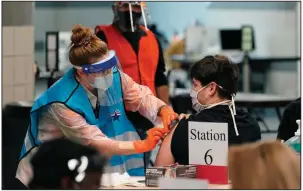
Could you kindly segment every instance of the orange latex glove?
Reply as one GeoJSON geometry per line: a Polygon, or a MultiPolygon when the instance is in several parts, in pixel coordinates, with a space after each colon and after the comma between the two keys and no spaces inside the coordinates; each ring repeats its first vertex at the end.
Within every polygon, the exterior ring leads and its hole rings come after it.
{"type": "Polygon", "coordinates": [[[147,131],[147,138],[144,140],[135,141],[133,144],[134,147],[137,153],[142,153],[150,151],[154,149],[159,141],[167,132],[166,130],[162,128],[155,127],[147,131]]]}
{"type": "Polygon", "coordinates": [[[175,120],[176,119],[178,119],[178,114],[174,112],[172,108],[169,106],[163,106],[165,107],[161,108],[159,115],[161,117],[164,127],[165,130],[168,131],[169,131],[170,126],[171,122],[175,120]]]}

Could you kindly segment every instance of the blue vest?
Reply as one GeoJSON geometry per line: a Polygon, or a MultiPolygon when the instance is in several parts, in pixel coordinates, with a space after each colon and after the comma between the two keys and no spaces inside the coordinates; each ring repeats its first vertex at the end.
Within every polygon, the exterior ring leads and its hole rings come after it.
{"type": "MultiPolygon", "coordinates": [[[[29,151],[35,147],[39,146],[41,142],[38,138],[38,133],[39,115],[44,112],[47,106],[53,103],[62,103],[70,109],[83,116],[90,125],[96,125],[109,138],[120,141],[131,141],[140,140],[140,139],[135,129],[127,117],[125,113],[124,103],[121,100],[121,102],[111,106],[99,106],[99,116],[96,116],[88,97],[86,91],[82,86],[75,78],[75,70],[72,68],[64,75],[62,79],[57,82],[36,100],[32,108],[30,115],[30,123],[24,142],[21,152],[21,159],[29,153],[29,151]]],[[[132,176],[144,176],[144,167],[143,154],[132,154],[134,155],[112,156],[109,162],[110,166],[107,170],[110,172],[118,172],[122,173],[126,171],[132,176]]],[[[119,89],[121,91],[115,92],[116,96],[123,96],[121,84],[120,74],[115,67],[113,70],[113,83],[115,87],[121,87],[119,88],[115,88],[115,90],[119,89]]]]}

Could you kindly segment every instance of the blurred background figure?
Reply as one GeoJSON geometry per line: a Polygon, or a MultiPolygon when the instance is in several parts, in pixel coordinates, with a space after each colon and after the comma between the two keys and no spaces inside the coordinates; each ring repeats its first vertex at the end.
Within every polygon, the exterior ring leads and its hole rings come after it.
{"type": "Polygon", "coordinates": [[[178,93],[175,91],[182,90],[187,90],[187,89],[191,88],[191,84],[189,78],[188,72],[182,63],[181,60],[175,59],[172,58],[175,57],[179,57],[177,56],[183,57],[181,56],[185,54],[185,39],[183,38],[174,39],[168,46],[165,52],[165,56],[166,68],[168,69],[168,73],[169,93],[170,96],[173,96],[178,93]]]}
{"type": "Polygon", "coordinates": [[[284,111],[284,113],[279,126],[278,129],[278,133],[277,138],[281,140],[286,141],[292,137],[295,136],[295,133],[298,129],[298,125],[295,121],[301,119],[301,98],[297,98],[299,99],[295,100],[288,104],[284,111]]]}
{"type": "Polygon", "coordinates": [[[165,52],[165,56],[167,67],[171,70],[176,69],[181,67],[181,65],[180,61],[174,60],[172,58],[173,55],[184,55],[185,53],[185,39],[183,38],[179,39],[176,39],[172,41],[171,42],[167,48],[165,52]]]}
{"type": "Polygon", "coordinates": [[[40,71],[37,61],[35,61],[33,68],[33,70],[35,75],[35,79],[36,81],[39,77],[40,73],[40,71]]]}
{"type": "Polygon", "coordinates": [[[266,142],[261,142],[231,147],[229,153],[229,160],[228,164],[229,170],[229,175],[231,182],[231,189],[284,189],[301,189],[300,157],[290,148],[278,141],[268,141],[266,142]]]}
{"type": "Polygon", "coordinates": [[[164,50],[168,45],[169,41],[168,40],[163,32],[159,31],[159,29],[158,29],[156,24],[152,24],[148,26],[148,29],[152,31],[161,44],[161,45],[163,48],[164,50]]]}
{"type": "Polygon", "coordinates": [[[101,186],[101,180],[104,167],[106,163],[107,159],[94,149],[90,147],[81,145],[66,139],[56,139],[42,144],[37,152],[31,160],[34,176],[29,185],[29,189],[57,189],[61,190],[70,189],[99,189],[101,186]]]}
{"type": "Polygon", "coordinates": [[[172,34],[171,42],[180,41],[182,38],[182,34],[178,34],[180,33],[178,31],[174,31],[173,36],[172,34]]]}

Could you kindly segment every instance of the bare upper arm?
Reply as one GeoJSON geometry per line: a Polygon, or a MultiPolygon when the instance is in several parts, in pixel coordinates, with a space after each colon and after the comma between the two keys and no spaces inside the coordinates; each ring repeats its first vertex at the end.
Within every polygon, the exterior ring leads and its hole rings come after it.
{"type": "MultiPolygon", "coordinates": [[[[175,159],[172,153],[171,148],[171,144],[172,138],[174,134],[175,129],[178,128],[179,124],[179,123],[175,125],[169,133],[164,139],[158,152],[155,163],[155,166],[163,166],[168,165],[175,164],[175,159]]],[[[179,120],[180,122],[183,118],[188,119],[190,116],[190,114],[183,114],[183,113],[179,115],[179,120]]]]}
{"type": "Polygon", "coordinates": [[[172,154],[171,149],[171,143],[172,137],[174,133],[175,129],[178,125],[178,123],[169,133],[164,139],[158,152],[155,162],[154,166],[161,166],[170,165],[175,163],[175,160],[172,154]]]}

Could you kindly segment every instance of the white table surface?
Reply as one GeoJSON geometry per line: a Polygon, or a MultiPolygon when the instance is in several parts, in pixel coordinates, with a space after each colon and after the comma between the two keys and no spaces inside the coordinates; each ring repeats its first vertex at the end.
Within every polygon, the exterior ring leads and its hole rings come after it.
{"type": "MultiPolygon", "coordinates": [[[[144,182],[143,184],[140,184],[143,186],[136,186],[138,187],[133,186],[121,185],[113,187],[103,187],[100,189],[135,189],[133,190],[142,189],[161,189],[158,187],[149,187],[145,186],[144,182]]],[[[208,187],[210,189],[229,189],[230,187],[230,185],[229,184],[225,185],[211,184],[209,184],[208,187]]],[[[130,182],[134,182],[143,181],[145,180],[145,177],[131,177],[131,178],[130,182]]]]}
{"type": "MultiPolygon", "coordinates": [[[[283,101],[294,100],[298,98],[296,97],[284,96],[272,94],[251,93],[248,93],[238,92],[236,96],[235,101],[249,101],[253,102],[264,101],[283,101]]],[[[189,95],[191,90],[189,89],[184,89],[176,88],[175,92],[175,96],[180,95],[189,95]]]]}
{"type": "Polygon", "coordinates": [[[283,101],[294,100],[298,98],[296,97],[284,96],[272,94],[268,94],[254,93],[246,93],[238,92],[236,96],[236,100],[234,101],[249,101],[253,102],[264,101],[283,101]]]}

